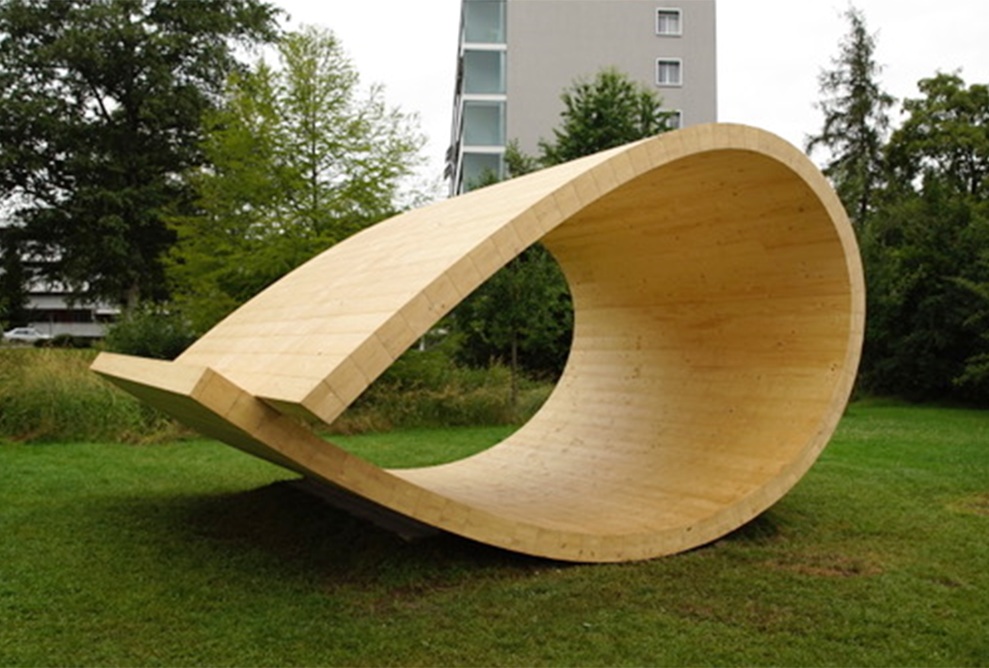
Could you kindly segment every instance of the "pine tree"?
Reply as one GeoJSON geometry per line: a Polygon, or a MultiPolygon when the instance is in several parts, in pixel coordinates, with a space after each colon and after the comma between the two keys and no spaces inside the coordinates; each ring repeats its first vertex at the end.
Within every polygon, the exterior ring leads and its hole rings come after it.
{"type": "Polygon", "coordinates": [[[824,125],[819,134],[808,137],[805,148],[810,153],[819,148],[826,149],[828,156],[823,171],[831,180],[854,224],[864,225],[874,206],[874,196],[883,181],[883,147],[889,132],[890,123],[888,112],[896,100],[884,91],[877,80],[882,68],[875,62],[876,37],[868,32],[863,12],[853,7],[844,13],[849,25],[849,32],[841,42],[839,54],[832,61],[833,69],[823,71],[818,80],[823,99],[817,105],[824,115],[824,125]]]}

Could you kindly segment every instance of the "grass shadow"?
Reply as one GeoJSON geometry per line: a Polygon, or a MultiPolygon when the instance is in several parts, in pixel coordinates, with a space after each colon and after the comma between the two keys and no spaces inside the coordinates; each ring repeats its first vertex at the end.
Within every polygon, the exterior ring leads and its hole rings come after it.
{"type": "Polygon", "coordinates": [[[748,522],[725,536],[719,541],[749,545],[765,545],[782,539],[785,528],[785,520],[771,509],[765,511],[748,522]]]}
{"type": "MultiPolygon", "coordinates": [[[[444,532],[410,541],[336,507],[288,480],[245,491],[214,495],[176,498],[165,508],[166,516],[159,528],[221,560],[231,554],[246,555],[278,570],[284,577],[318,577],[351,585],[368,580],[456,579],[484,575],[517,578],[549,569],[567,568],[573,564],[513,552],[444,532]]],[[[771,508],[721,539],[697,549],[704,550],[717,546],[764,547],[787,539],[789,517],[771,508]]]]}
{"type": "Polygon", "coordinates": [[[449,582],[489,575],[515,578],[539,571],[557,563],[507,551],[443,532],[410,542],[363,519],[354,516],[295,486],[292,481],[281,481],[254,490],[218,495],[175,498],[163,508],[160,499],[156,504],[163,517],[156,530],[173,534],[169,540],[183,542],[199,560],[248,560],[258,569],[269,571],[281,578],[308,580],[319,579],[326,587],[357,586],[369,582],[405,585],[413,583],[449,582]]]}

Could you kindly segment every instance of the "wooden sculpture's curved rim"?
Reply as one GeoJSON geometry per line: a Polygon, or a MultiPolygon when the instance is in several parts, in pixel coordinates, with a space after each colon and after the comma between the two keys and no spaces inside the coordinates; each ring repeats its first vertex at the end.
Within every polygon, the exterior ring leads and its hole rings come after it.
{"type": "Polygon", "coordinates": [[[329,250],[248,303],[171,365],[101,355],[94,367],[132,392],[232,445],[343,488],[409,517],[476,540],[530,554],[577,561],[621,561],[670,554],[717,539],[771,506],[806,472],[830,438],[852,390],[864,328],[864,284],[854,234],[837,197],[805,155],[769,133],[738,125],[711,125],[690,128],[619,148],[393,218],[329,250]],[[321,440],[282,413],[300,412],[329,422],[441,316],[519,252],[541,239],[559,259],[574,292],[578,325],[567,371],[543,409],[518,432],[488,451],[459,462],[423,469],[384,471],[321,440]],[[286,341],[269,324],[279,318],[302,321],[303,333],[286,341]],[[639,291],[635,300],[624,293],[628,281],[639,291]]]}
{"type": "MultiPolygon", "coordinates": [[[[553,544],[552,551],[539,553],[559,558],[606,560],[634,559],[673,552],[713,540],[757,515],[774,503],[794,485],[816,459],[833,432],[851,392],[858,363],[864,323],[864,288],[854,235],[839,202],[821,175],[802,154],[775,137],[745,128],[702,128],[697,134],[710,140],[693,143],[693,150],[682,150],[689,137],[679,146],[661,146],[659,141],[645,143],[628,151],[662,148],[666,154],[660,160],[653,154],[651,172],[695,156],[736,151],[752,153],[748,159],[774,161],[791,173],[795,184],[803,183],[813,194],[835,239],[833,252],[843,265],[846,322],[836,329],[845,331],[841,359],[831,363],[839,372],[821,380],[827,399],[817,402],[816,418],[802,430],[787,459],[778,462],[779,468],[764,473],[744,493],[727,503],[701,504],[697,515],[684,520],[678,516],[672,523],[669,518],[630,529],[627,523],[617,522],[610,531],[605,523],[589,521],[584,528],[565,521],[548,521],[549,512],[531,513],[527,509],[540,502],[540,493],[506,486],[509,503],[484,491],[497,484],[498,475],[524,476],[524,465],[511,466],[529,455],[531,464],[548,465],[531,451],[512,453],[520,432],[524,436],[529,426],[540,421],[539,413],[519,432],[493,448],[473,458],[429,469],[393,472],[399,476],[478,509],[482,508],[519,522],[527,522],[539,530],[573,534],[553,544]],[[485,477],[485,486],[465,486],[465,481],[476,480],[485,477]]],[[[638,497],[661,519],[664,493],[638,497]]],[[[580,505],[582,491],[569,496],[554,488],[552,502],[580,505]]],[[[596,171],[609,169],[607,160],[581,176],[585,180],[600,178],[596,171]]],[[[571,365],[567,373],[579,379],[582,373],[571,365]]],[[[566,375],[553,396],[566,391],[566,375]]],[[[623,152],[610,160],[625,160],[629,154],[623,152]]],[[[625,502],[635,501],[635,493],[624,497],[625,502]]],[[[544,442],[547,436],[545,430],[539,434],[544,442]]],[[[629,480],[629,485],[634,491],[636,482],[629,480]]],[[[566,226],[566,217],[557,224],[566,226]]]]}

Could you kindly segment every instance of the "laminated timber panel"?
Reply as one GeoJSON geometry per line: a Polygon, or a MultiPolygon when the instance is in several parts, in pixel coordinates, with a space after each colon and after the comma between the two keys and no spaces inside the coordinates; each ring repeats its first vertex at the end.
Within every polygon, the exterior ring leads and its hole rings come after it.
{"type": "Polygon", "coordinates": [[[739,125],[707,125],[664,134],[396,216],[344,241],[292,272],[229,316],[171,364],[103,354],[93,363],[96,372],[212,436],[424,524],[519,552],[574,561],[623,561],[674,553],[717,539],[763,512],[794,485],[826,446],[848,399],[858,364],[864,325],[864,290],[860,260],[851,227],[837,197],[806,156],[771,134],[739,125]],[[571,353],[561,379],[540,412],[504,442],[466,459],[433,468],[381,470],[314,435],[297,416],[330,423],[408,347],[494,272],[539,240],[560,263],[573,296],[575,325],[571,353]]]}

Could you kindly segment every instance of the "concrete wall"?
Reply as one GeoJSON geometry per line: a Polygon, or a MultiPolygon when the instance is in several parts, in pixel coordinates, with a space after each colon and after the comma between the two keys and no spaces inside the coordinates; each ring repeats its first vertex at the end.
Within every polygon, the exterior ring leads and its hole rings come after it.
{"type": "Polygon", "coordinates": [[[507,69],[507,138],[518,140],[524,151],[535,154],[539,138],[552,139],[552,128],[559,126],[561,109],[560,93],[578,77],[591,78],[604,67],[613,66],[655,89],[663,98],[665,108],[682,110],[684,125],[716,121],[716,29],[715,0],[509,0],[507,7],[508,64],[507,69]],[[656,84],[656,58],[677,58],[682,60],[683,85],[679,87],[661,87],[656,84]],[[660,36],[656,34],[656,10],[662,7],[681,9],[682,36],[660,36]]]}

